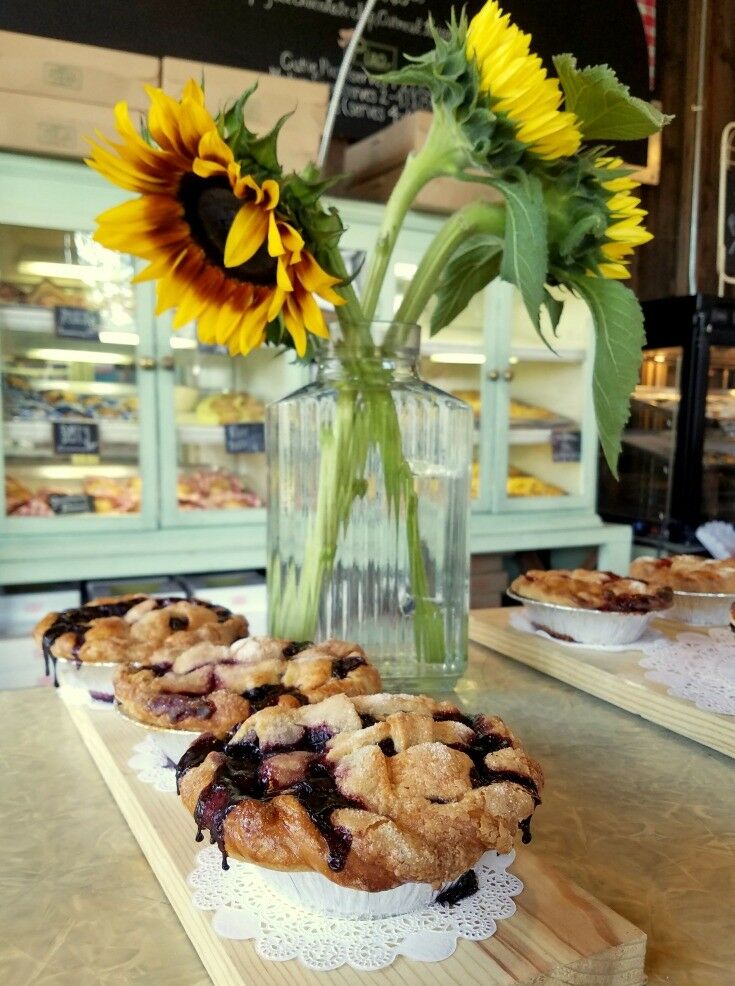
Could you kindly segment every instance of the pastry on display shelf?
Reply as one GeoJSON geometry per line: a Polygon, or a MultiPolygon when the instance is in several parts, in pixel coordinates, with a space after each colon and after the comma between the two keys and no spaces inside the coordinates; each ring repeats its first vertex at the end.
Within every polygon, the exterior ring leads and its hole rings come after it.
{"type": "Polygon", "coordinates": [[[594,571],[584,569],[560,570],[532,570],[516,578],[511,585],[511,591],[522,598],[562,606],[616,613],[645,613],[668,608],[671,604],[673,595],[669,588],[662,586],[652,586],[639,579],[622,577],[610,572],[594,571]]]}
{"type": "Polygon", "coordinates": [[[543,480],[509,465],[507,484],[507,495],[513,497],[525,497],[556,496],[567,495],[562,488],[543,480]]]}
{"type": "Polygon", "coordinates": [[[84,479],[83,488],[85,494],[92,497],[94,501],[94,512],[102,514],[117,514],[136,513],[140,511],[141,501],[141,479],[137,475],[129,478],[115,478],[95,476],[91,476],[84,479]]]}
{"type": "Polygon", "coordinates": [[[356,644],[335,640],[317,644],[264,637],[248,637],[228,647],[205,643],[196,645],[178,655],[170,667],[161,665],[151,669],[121,666],[114,675],[114,695],[123,714],[143,724],[160,728],[211,732],[221,738],[258,709],[275,705],[290,708],[319,701],[334,694],[358,695],[374,692],[381,687],[379,672],[368,661],[363,650],[356,644]]]}
{"type": "Polygon", "coordinates": [[[470,405],[475,417],[479,417],[481,409],[481,402],[480,391],[476,389],[451,389],[452,395],[470,405]]]}
{"type": "Polygon", "coordinates": [[[9,516],[32,499],[33,495],[32,491],[6,472],[4,484],[6,512],[9,516]]]}
{"type": "Polygon", "coordinates": [[[247,634],[248,623],[244,617],[232,614],[228,609],[200,599],[160,598],[136,594],[94,600],[80,607],[47,614],[34,628],[34,638],[47,659],[59,659],[83,664],[132,662],[147,665],[162,664],[171,665],[177,656],[198,643],[228,645],[247,634]]]}
{"type": "Polygon", "coordinates": [[[509,402],[509,413],[511,422],[544,421],[555,420],[559,418],[559,415],[547,409],[529,404],[512,398],[509,402]]]}
{"type": "Polygon", "coordinates": [[[50,420],[72,418],[136,421],[138,413],[138,400],[136,395],[122,396],[115,395],[79,394],[72,390],[56,389],[36,390],[30,381],[18,374],[8,373],[5,377],[3,400],[5,417],[8,421],[19,420],[50,420]]]}
{"type": "Polygon", "coordinates": [[[247,488],[239,477],[226,469],[209,469],[204,468],[180,473],[177,483],[177,501],[180,509],[240,509],[262,507],[264,502],[253,492],[247,488]]]}
{"type": "Polygon", "coordinates": [[[235,423],[259,422],[264,420],[265,408],[264,402],[257,399],[246,393],[233,392],[210,395],[201,400],[194,411],[197,423],[221,425],[235,423]]]}
{"type": "Polygon", "coordinates": [[[510,852],[520,828],[527,842],[530,824],[543,784],[542,770],[498,717],[466,716],[454,705],[424,696],[376,694],[357,697],[339,695],[295,709],[274,706],[254,713],[227,742],[206,734],[191,745],[178,764],[177,778],[182,799],[201,830],[208,830],[224,855],[260,865],[267,871],[285,871],[297,888],[299,879],[320,873],[325,893],[339,887],[372,892],[421,883],[437,888],[466,875],[487,851],[510,852]]]}
{"type": "Polygon", "coordinates": [[[735,593],[735,559],[715,559],[689,555],[676,555],[669,557],[659,558],[644,556],[637,558],[631,563],[630,572],[633,577],[643,579],[655,586],[667,586],[676,591],[682,592],[711,594],[728,593],[735,593]]]}

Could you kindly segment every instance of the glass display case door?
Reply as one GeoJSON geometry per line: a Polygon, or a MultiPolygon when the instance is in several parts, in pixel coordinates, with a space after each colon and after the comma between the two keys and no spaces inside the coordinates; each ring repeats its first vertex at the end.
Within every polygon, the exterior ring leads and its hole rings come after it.
{"type": "Polygon", "coordinates": [[[65,533],[152,529],[157,523],[156,427],[152,288],[131,284],[136,268],[132,258],[103,249],[91,237],[95,215],[120,201],[114,190],[83,166],[0,155],[0,338],[3,449],[0,529],[7,533],[65,533]]]}
{"type": "Polygon", "coordinates": [[[231,357],[226,348],[198,343],[194,323],[172,332],[168,316],[158,319],[158,378],[161,434],[160,479],[162,493],[161,520],[163,527],[252,522],[264,526],[266,499],[266,474],[264,414],[266,404],[282,397],[308,382],[308,368],[296,362],[294,353],[264,347],[246,356],[231,357]]]}
{"type": "Polygon", "coordinates": [[[555,349],[554,353],[542,342],[524,309],[519,293],[510,285],[496,279],[486,291],[485,317],[491,340],[484,375],[492,396],[488,397],[488,414],[493,416],[493,445],[490,472],[498,481],[493,483],[492,510],[500,512],[576,509],[594,504],[596,432],[591,397],[591,319],[585,303],[567,296],[556,339],[548,325],[545,332],[555,349]]]}

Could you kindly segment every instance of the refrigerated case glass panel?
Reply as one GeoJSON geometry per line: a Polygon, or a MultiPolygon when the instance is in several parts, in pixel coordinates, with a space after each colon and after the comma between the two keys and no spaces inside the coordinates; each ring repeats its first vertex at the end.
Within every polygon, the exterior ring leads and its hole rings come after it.
{"type": "MultiPolygon", "coordinates": [[[[477,499],[480,492],[480,464],[479,460],[480,434],[481,384],[485,361],[484,336],[484,295],[476,294],[465,310],[438,334],[432,338],[430,331],[431,315],[435,306],[435,298],[431,300],[420,319],[421,331],[421,347],[420,376],[427,382],[462,399],[472,407],[475,424],[475,435],[472,468],[472,498],[477,499]]],[[[416,264],[398,261],[394,266],[396,292],[393,303],[393,313],[398,311],[406,290],[416,270],[416,264]]]]}
{"type": "Polygon", "coordinates": [[[132,259],[96,245],[89,233],[0,225],[0,356],[2,360],[2,403],[6,517],[139,514],[141,509],[141,481],[139,461],[139,418],[136,356],[139,337],[136,326],[132,259]]]}
{"type": "Polygon", "coordinates": [[[605,513],[615,518],[632,519],[655,529],[668,523],[671,507],[671,489],[680,398],[680,383],[683,353],[680,346],[644,351],[639,383],[631,396],[631,414],[622,436],[622,447],[618,465],[620,479],[616,481],[601,457],[600,466],[600,502],[605,504],[605,513]]]}
{"type": "Polygon", "coordinates": [[[702,501],[702,513],[708,517],[731,522],[735,521],[735,347],[711,346],[708,373],[704,436],[702,501]]]}
{"type": "Polygon", "coordinates": [[[539,337],[526,312],[518,292],[514,292],[512,327],[507,368],[501,374],[501,383],[507,383],[508,414],[508,434],[506,502],[509,506],[550,498],[577,497],[583,495],[582,440],[586,395],[585,363],[588,343],[588,315],[586,306],[572,298],[567,298],[556,338],[546,329],[556,352],[552,352],[539,337]]]}
{"type": "Polygon", "coordinates": [[[176,508],[183,512],[251,509],[266,506],[266,470],[264,436],[264,411],[267,403],[279,399],[305,383],[307,375],[305,368],[295,362],[294,354],[265,347],[243,356],[231,357],[225,348],[200,344],[197,340],[194,326],[190,325],[171,335],[174,378],[173,396],[176,426],[177,471],[176,508]]]}

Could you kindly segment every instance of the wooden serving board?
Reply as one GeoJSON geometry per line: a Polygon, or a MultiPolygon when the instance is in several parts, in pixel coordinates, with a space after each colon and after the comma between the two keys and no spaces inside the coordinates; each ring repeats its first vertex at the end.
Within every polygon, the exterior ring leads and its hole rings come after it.
{"type": "Polygon", "coordinates": [[[215,986],[249,986],[256,983],[301,986],[329,983],[338,986],[381,984],[404,986],[408,982],[448,986],[452,984],[494,986],[529,984],[540,986],[637,986],[644,983],[645,934],[575,885],[527,849],[521,851],[512,868],[526,888],[516,900],[518,910],[512,918],[499,922],[496,935],[484,942],[461,941],[451,959],[437,963],[412,963],[400,956],[392,966],[378,972],[358,972],[346,966],[329,973],[313,973],[294,961],[284,963],[261,960],[251,942],[222,939],[211,930],[211,913],[194,909],[186,880],[195,863],[194,822],[173,794],[161,793],[140,781],[127,764],[135,744],[146,734],[111,710],[98,711],[66,706],[75,725],[203,963],[215,986]]]}
{"type": "MultiPolygon", "coordinates": [[[[472,641],[529,666],[614,705],[727,755],[735,758],[735,717],[704,711],[688,700],[669,695],[666,686],[648,679],[639,664],[643,654],[640,650],[611,651],[573,647],[513,627],[509,623],[513,608],[477,610],[470,615],[469,636],[472,641]]],[[[685,630],[705,633],[707,629],[658,619],[650,625],[669,637],[685,630]]]]}

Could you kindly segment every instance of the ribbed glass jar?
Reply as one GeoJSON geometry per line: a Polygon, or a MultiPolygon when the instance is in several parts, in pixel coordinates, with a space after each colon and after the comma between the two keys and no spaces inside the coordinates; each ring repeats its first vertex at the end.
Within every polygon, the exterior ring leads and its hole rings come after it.
{"type": "Polygon", "coordinates": [[[339,638],[360,642],[392,687],[429,688],[455,681],[466,666],[469,577],[468,529],[473,418],[469,405],[422,381],[417,374],[419,327],[402,326],[396,342],[396,326],[371,325],[367,343],[346,342],[335,330],[320,354],[315,381],[268,408],[266,420],[269,479],[268,520],[268,580],[270,633],[296,640],[339,638]]]}

